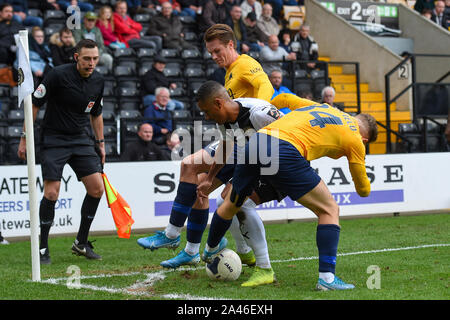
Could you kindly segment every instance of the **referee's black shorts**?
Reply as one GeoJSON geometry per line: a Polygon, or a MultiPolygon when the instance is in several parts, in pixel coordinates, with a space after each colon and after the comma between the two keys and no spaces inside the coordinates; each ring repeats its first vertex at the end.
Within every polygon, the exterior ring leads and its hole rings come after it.
{"type": "Polygon", "coordinates": [[[101,159],[95,150],[94,146],[84,145],[68,145],[64,146],[59,146],[43,147],[41,150],[41,167],[43,180],[59,181],[62,177],[63,169],[65,164],[69,164],[75,173],[79,181],[84,177],[97,172],[102,172],[101,159]]]}

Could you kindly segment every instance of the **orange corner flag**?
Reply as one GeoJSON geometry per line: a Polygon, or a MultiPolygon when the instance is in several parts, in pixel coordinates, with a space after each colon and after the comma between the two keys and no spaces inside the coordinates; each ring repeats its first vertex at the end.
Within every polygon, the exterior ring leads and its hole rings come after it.
{"type": "Polygon", "coordinates": [[[114,221],[117,229],[118,237],[121,238],[129,238],[131,233],[131,227],[134,222],[131,211],[130,207],[128,204],[110,183],[105,173],[102,174],[108,206],[111,210],[114,221]]]}

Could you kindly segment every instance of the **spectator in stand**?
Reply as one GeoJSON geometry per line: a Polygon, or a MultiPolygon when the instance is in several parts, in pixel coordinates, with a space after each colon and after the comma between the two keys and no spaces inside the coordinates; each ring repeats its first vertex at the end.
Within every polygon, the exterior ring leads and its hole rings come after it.
{"type": "Polygon", "coordinates": [[[229,18],[230,15],[226,5],[225,6],[224,0],[209,0],[204,5],[202,13],[201,18],[198,25],[200,32],[204,33],[208,28],[215,24],[225,24],[229,18]]]}
{"type": "Polygon", "coordinates": [[[242,19],[242,10],[239,5],[234,5],[231,9],[229,18],[227,23],[231,28],[236,36],[237,42],[237,51],[240,53],[247,53],[251,50],[258,51],[257,48],[251,48],[252,44],[248,42],[247,33],[247,29],[242,19]]]}
{"type": "Polygon", "coordinates": [[[416,0],[415,4],[414,5],[414,11],[415,9],[418,13],[422,14],[423,10],[425,9],[429,9],[433,10],[434,8],[434,1],[436,0],[416,0]]]}
{"type": "Polygon", "coordinates": [[[29,37],[29,51],[30,65],[32,72],[34,80],[35,88],[39,85],[43,78],[54,65],[52,61],[52,57],[50,48],[45,42],[45,36],[43,30],[38,26],[32,28],[31,34],[29,37]]]}
{"type": "Polygon", "coordinates": [[[336,93],[334,88],[330,86],[326,86],[328,87],[324,87],[321,92],[321,101],[322,103],[326,103],[329,105],[341,110],[341,111],[345,111],[343,107],[339,105],[334,103],[335,95],[336,93]]]}
{"type": "Polygon", "coordinates": [[[153,48],[159,51],[161,49],[162,45],[161,39],[159,37],[155,37],[151,40],[141,39],[140,33],[142,30],[142,25],[131,18],[127,13],[127,2],[122,0],[117,2],[116,1],[114,16],[113,14],[114,24],[114,31],[120,42],[125,43],[127,47],[135,48],[153,48]]]}
{"type": "Polygon", "coordinates": [[[291,43],[292,44],[291,38],[291,34],[289,29],[283,29],[279,34],[280,42],[279,46],[283,48],[289,53],[293,52],[292,51],[291,43]]]}
{"type": "Polygon", "coordinates": [[[11,4],[1,4],[0,7],[0,62],[8,65],[12,65],[16,58],[16,53],[17,49],[14,37],[14,35],[24,28],[23,26],[13,19],[13,8],[11,4]]]}
{"type": "Polygon", "coordinates": [[[25,26],[37,26],[42,27],[43,25],[43,20],[41,17],[31,16],[28,15],[28,5],[27,0],[6,0],[4,1],[0,1],[0,3],[3,2],[11,4],[13,7],[13,19],[25,26]]]}
{"type": "Polygon", "coordinates": [[[278,95],[282,93],[289,93],[293,94],[293,92],[287,87],[282,85],[283,80],[282,71],[281,69],[273,69],[269,76],[269,79],[272,84],[275,91],[271,99],[273,99],[278,95]]]}
{"type": "Polygon", "coordinates": [[[439,0],[435,2],[435,7],[432,14],[431,20],[440,26],[448,30],[447,18],[445,14],[445,3],[443,0],[439,0]]]}
{"type": "MultiPolygon", "coordinates": [[[[145,13],[154,16],[157,14],[156,5],[159,4],[157,0],[133,0],[131,1],[139,2],[142,4],[140,5],[134,5],[134,9],[136,12],[137,13],[145,13]]],[[[131,6],[129,5],[128,5],[129,7],[131,6]]]]}
{"type": "Polygon", "coordinates": [[[160,6],[162,6],[163,3],[168,2],[171,4],[173,10],[173,14],[177,16],[180,15],[181,11],[181,7],[180,3],[179,3],[175,0],[156,0],[158,1],[160,6]]]}
{"type": "Polygon", "coordinates": [[[279,38],[275,35],[269,36],[268,45],[261,49],[260,54],[260,58],[264,70],[267,74],[271,74],[272,70],[277,69],[283,69],[283,62],[287,60],[289,61],[296,60],[296,53],[294,52],[289,53],[285,50],[279,46],[279,38]]]}
{"type": "Polygon", "coordinates": [[[112,72],[113,62],[113,58],[105,49],[103,37],[100,29],[96,26],[97,16],[94,12],[89,11],[85,15],[83,19],[83,24],[80,29],[74,29],[73,34],[76,44],[82,39],[90,39],[96,42],[98,46],[99,54],[99,65],[104,65],[108,68],[108,72],[112,72]]]}
{"type": "Polygon", "coordinates": [[[448,28],[449,32],[450,30],[450,0],[445,0],[445,9],[444,14],[445,12],[446,21],[448,28]]]}
{"type": "Polygon", "coordinates": [[[156,100],[148,107],[144,110],[144,114],[145,122],[149,123],[153,126],[154,132],[154,139],[156,143],[160,145],[165,143],[167,134],[172,131],[172,116],[171,112],[166,108],[170,100],[170,96],[169,89],[164,87],[158,87],[155,91],[156,100]]]}
{"type": "Polygon", "coordinates": [[[165,145],[161,148],[164,155],[164,159],[167,160],[181,160],[182,158],[182,152],[183,150],[180,139],[177,133],[173,132],[169,132],[166,136],[166,141],[165,145]]]}
{"type": "Polygon", "coordinates": [[[48,10],[61,10],[60,6],[59,5],[56,1],[57,0],[41,0],[39,4],[39,9],[43,12],[47,11],[48,10]]]}
{"type": "Polygon", "coordinates": [[[249,12],[244,21],[246,25],[247,33],[247,40],[251,47],[251,51],[258,51],[258,52],[265,46],[264,42],[265,36],[261,29],[257,26],[256,15],[254,12],[249,12]]]}
{"type": "MultiPolygon", "coordinates": [[[[300,28],[298,32],[294,37],[293,42],[291,45],[293,52],[297,52],[297,60],[304,61],[314,61],[318,59],[318,45],[310,34],[310,27],[304,23],[300,28]]],[[[301,64],[300,67],[305,68],[308,72],[316,68],[316,62],[308,62],[305,64],[301,64]]]]}
{"type": "Polygon", "coordinates": [[[200,0],[179,0],[179,2],[181,6],[181,11],[180,16],[190,16],[196,20],[197,14],[201,14],[202,10],[202,1],[200,0]]]}
{"type": "MultiPolygon", "coordinates": [[[[167,62],[165,59],[158,55],[154,59],[152,67],[144,76],[142,83],[143,99],[143,103],[144,109],[152,105],[156,98],[155,96],[155,92],[158,87],[163,87],[171,89],[175,89],[177,86],[177,84],[172,82],[165,76],[163,72],[167,62]]],[[[170,100],[167,104],[167,109],[171,111],[174,110],[184,109],[184,105],[181,101],[175,100],[170,100]]]]}
{"type": "Polygon", "coordinates": [[[314,101],[314,97],[312,92],[310,90],[304,89],[302,90],[300,90],[296,91],[296,93],[299,97],[304,98],[309,100],[314,101]]]}
{"type": "Polygon", "coordinates": [[[156,8],[155,4],[156,0],[126,0],[130,14],[130,15],[135,16],[133,15],[138,14],[145,13],[150,14],[153,16],[157,14],[156,8]]]}
{"type": "Polygon", "coordinates": [[[433,10],[425,8],[424,10],[423,8],[421,15],[425,17],[426,18],[431,20],[431,18],[433,14],[433,10]]]}
{"type": "Polygon", "coordinates": [[[79,7],[81,11],[86,12],[90,11],[94,11],[94,6],[86,1],[83,1],[72,0],[68,1],[56,1],[62,11],[67,12],[68,7],[72,6],[73,7],[79,7]]]}
{"type": "MultiPolygon", "coordinates": [[[[264,3],[266,4],[270,4],[273,9],[273,13],[271,13],[271,16],[275,19],[277,23],[280,22],[281,16],[281,12],[283,8],[283,5],[287,5],[289,4],[283,2],[288,2],[290,1],[282,0],[265,0],[264,3]]],[[[293,5],[298,5],[297,3],[293,5]]],[[[263,6],[263,10],[264,12],[264,8],[263,6]]],[[[289,0],[291,1],[293,0],[289,0]]]]}
{"type": "Polygon", "coordinates": [[[97,20],[96,25],[99,29],[101,31],[104,42],[104,45],[114,50],[118,48],[125,48],[126,46],[125,42],[120,42],[118,38],[114,32],[115,29],[113,15],[111,7],[107,6],[102,6],[99,11],[99,16],[97,20]]]}
{"type": "Polygon", "coordinates": [[[225,68],[224,68],[219,67],[215,69],[213,73],[210,74],[207,78],[207,80],[212,80],[217,82],[223,85],[225,84],[225,80],[226,72],[225,68]]]}
{"type": "Polygon", "coordinates": [[[123,161],[148,161],[167,160],[166,155],[163,151],[161,147],[156,144],[152,141],[153,133],[153,128],[151,124],[147,123],[140,124],[137,134],[138,139],[127,144],[124,151],[121,155],[120,160],[123,161]]]}
{"type": "Polygon", "coordinates": [[[257,20],[261,17],[262,13],[262,7],[261,3],[257,0],[243,0],[240,6],[241,6],[242,12],[242,14],[245,18],[250,12],[254,12],[257,20]]]}
{"type": "Polygon", "coordinates": [[[265,38],[263,42],[267,42],[270,35],[274,35],[278,36],[280,29],[277,22],[272,16],[272,8],[271,4],[267,3],[263,6],[262,10],[262,14],[261,16],[257,21],[257,26],[261,29],[265,36],[265,38]]]}
{"type": "Polygon", "coordinates": [[[68,63],[74,63],[75,44],[76,44],[72,34],[71,30],[65,26],[57,33],[53,34],[50,38],[50,48],[54,66],[56,66],[68,63]]]}
{"type": "Polygon", "coordinates": [[[167,1],[161,4],[161,12],[157,16],[153,17],[148,28],[147,35],[161,37],[162,39],[163,48],[174,48],[191,49],[196,47],[195,45],[191,44],[184,39],[183,29],[183,25],[179,17],[173,14],[173,10],[172,6],[170,2],[167,1]]]}

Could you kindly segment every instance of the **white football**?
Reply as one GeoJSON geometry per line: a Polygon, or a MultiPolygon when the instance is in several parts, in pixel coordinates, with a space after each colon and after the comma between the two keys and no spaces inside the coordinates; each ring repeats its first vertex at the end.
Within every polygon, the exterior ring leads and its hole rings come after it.
{"type": "Polygon", "coordinates": [[[223,249],[220,253],[213,257],[212,262],[206,265],[206,271],[209,278],[213,280],[230,281],[237,280],[241,274],[242,268],[242,264],[240,258],[237,253],[232,250],[228,249],[223,249]]]}

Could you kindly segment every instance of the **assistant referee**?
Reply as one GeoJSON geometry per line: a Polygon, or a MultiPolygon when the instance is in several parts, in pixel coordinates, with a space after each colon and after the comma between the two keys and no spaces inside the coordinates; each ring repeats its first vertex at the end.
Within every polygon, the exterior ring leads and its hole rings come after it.
{"type": "MultiPolygon", "coordinates": [[[[76,174],[79,181],[83,182],[87,192],[81,208],[81,220],[79,230],[71,249],[74,254],[82,255],[89,259],[101,260],[101,256],[95,253],[92,245],[88,238],[90,227],[95,215],[104,190],[101,174],[103,165],[105,161],[105,149],[103,129],[102,100],[104,81],[103,76],[94,70],[99,60],[99,51],[96,42],[88,39],[82,39],[76,46],[74,57],[75,63],[58,66],[51,70],[34,92],[32,97],[33,105],[33,119],[35,119],[39,108],[47,102],[41,133],[41,166],[44,183],[44,195],[39,207],[40,225],[40,258],[41,264],[50,264],[48,237],[55,215],[55,204],[59,195],[60,183],[64,166],[68,163],[76,174]]],[[[18,149],[19,158],[26,160],[26,132],[23,132],[18,149]]]]}

